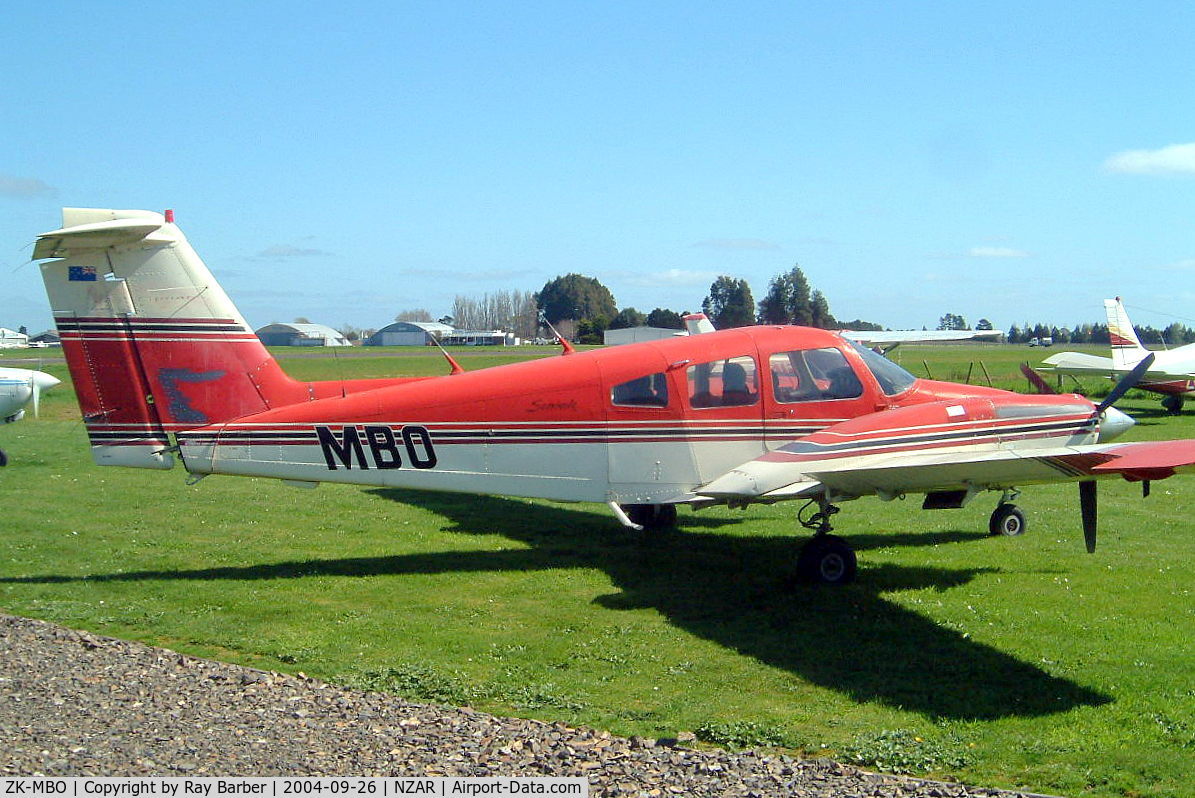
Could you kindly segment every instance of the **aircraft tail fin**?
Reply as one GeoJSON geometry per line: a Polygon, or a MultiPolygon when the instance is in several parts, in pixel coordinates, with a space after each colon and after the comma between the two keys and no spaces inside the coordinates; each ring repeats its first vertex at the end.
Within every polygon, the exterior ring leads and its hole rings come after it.
{"type": "Polygon", "coordinates": [[[1147,355],[1148,351],[1141,344],[1120,298],[1104,300],[1112,351],[1114,367],[1120,369],[1130,368],[1147,355]]]}
{"type": "Polygon", "coordinates": [[[53,258],[40,267],[97,464],[169,469],[173,465],[168,434],[307,400],[310,386],[291,380],[278,366],[173,221],[173,215],[146,211],[64,208],[62,228],[38,236],[33,257],[38,260],[53,258]]]}
{"type": "Polygon", "coordinates": [[[703,334],[716,331],[713,324],[704,313],[693,313],[683,317],[685,328],[689,335],[703,334]]]}

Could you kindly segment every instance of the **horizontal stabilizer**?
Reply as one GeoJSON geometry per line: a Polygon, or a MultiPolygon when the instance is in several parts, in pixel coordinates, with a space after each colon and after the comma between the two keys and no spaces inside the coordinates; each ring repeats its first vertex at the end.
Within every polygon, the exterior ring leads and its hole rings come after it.
{"type": "Polygon", "coordinates": [[[65,256],[70,250],[100,249],[139,241],[162,227],[166,222],[164,215],[149,211],[117,211],[67,208],[63,210],[64,227],[38,236],[33,255],[34,260],[65,256]]]}

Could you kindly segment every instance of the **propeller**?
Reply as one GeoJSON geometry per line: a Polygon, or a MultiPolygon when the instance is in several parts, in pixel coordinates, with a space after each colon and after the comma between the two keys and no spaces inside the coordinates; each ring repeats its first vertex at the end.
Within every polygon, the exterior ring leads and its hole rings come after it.
{"type": "Polygon", "coordinates": [[[61,383],[58,379],[48,374],[38,371],[31,371],[29,379],[32,397],[32,406],[33,414],[36,419],[39,415],[40,399],[41,392],[61,383]]]}
{"type": "Polygon", "coordinates": [[[1022,373],[1039,394],[1055,394],[1057,393],[1028,363],[1024,363],[1019,367],[1022,373]]]}
{"type": "Polygon", "coordinates": [[[1097,533],[1097,482],[1093,480],[1079,482],[1079,493],[1084,539],[1088,553],[1094,553],[1096,547],[1097,533]]]}
{"type": "MultiPolygon", "coordinates": [[[[1131,424],[1132,420],[1112,407],[1129,389],[1136,385],[1152,365],[1156,356],[1152,353],[1144,358],[1129,372],[1120,379],[1109,394],[1094,408],[1101,417],[1101,439],[1103,439],[1105,423],[1111,428],[1109,437],[1113,437],[1126,429],[1125,421],[1131,424]]],[[[1078,482],[1081,514],[1084,538],[1088,553],[1095,553],[1097,539],[1098,493],[1097,481],[1092,480],[1078,482]]],[[[1143,489],[1148,496],[1148,486],[1143,489]]]]}
{"type": "Polygon", "coordinates": [[[1137,384],[1152,365],[1156,357],[1155,353],[1150,353],[1137,364],[1134,368],[1118,381],[1112,390],[1096,407],[1097,412],[1101,413],[1110,407],[1117,401],[1131,388],[1137,384]]]}

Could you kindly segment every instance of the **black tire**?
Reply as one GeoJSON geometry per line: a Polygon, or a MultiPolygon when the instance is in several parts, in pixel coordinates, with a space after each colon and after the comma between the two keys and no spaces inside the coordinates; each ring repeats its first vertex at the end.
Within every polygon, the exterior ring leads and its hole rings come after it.
{"type": "Polygon", "coordinates": [[[989,531],[991,535],[1018,536],[1025,532],[1027,523],[1023,512],[1013,504],[1007,503],[1000,503],[994,510],[989,521],[989,531]]]}
{"type": "Polygon", "coordinates": [[[677,519],[677,509],[675,504],[631,504],[621,506],[632,522],[647,529],[658,529],[675,527],[677,519]]]}
{"type": "Polygon", "coordinates": [[[8,461],[7,454],[0,448],[0,467],[6,466],[8,461]]]}
{"type": "Polygon", "coordinates": [[[1184,397],[1181,395],[1167,395],[1161,400],[1162,407],[1171,415],[1177,415],[1181,413],[1184,403],[1184,397]]]}
{"type": "Polygon", "coordinates": [[[839,585],[846,584],[854,580],[857,572],[857,556],[848,543],[840,537],[825,534],[814,537],[803,546],[798,557],[797,566],[798,576],[802,581],[816,584],[839,585]]]}

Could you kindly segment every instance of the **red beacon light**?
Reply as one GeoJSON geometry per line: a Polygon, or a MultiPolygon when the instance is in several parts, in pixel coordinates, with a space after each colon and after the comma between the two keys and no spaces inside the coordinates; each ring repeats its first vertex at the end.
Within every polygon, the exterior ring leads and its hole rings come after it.
{"type": "Polygon", "coordinates": [[[175,220],[174,215],[174,211],[171,209],[166,209],[164,212],[165,223],[174,223],[175,220]]]}

